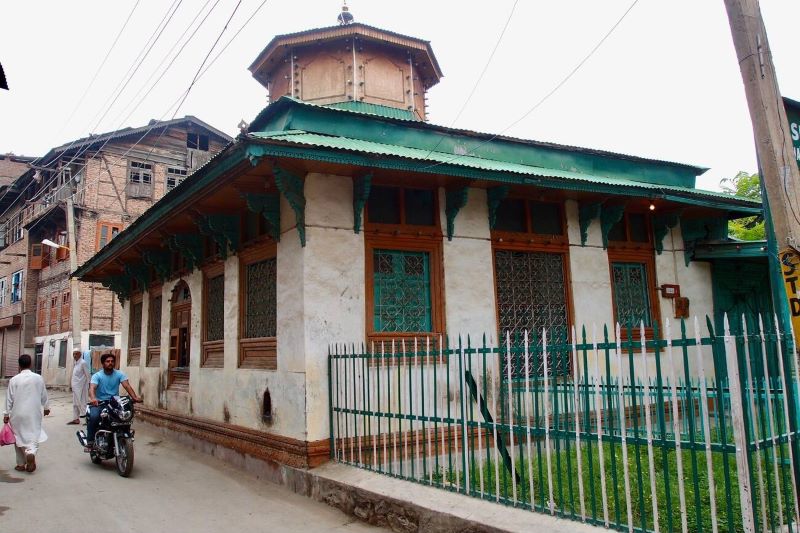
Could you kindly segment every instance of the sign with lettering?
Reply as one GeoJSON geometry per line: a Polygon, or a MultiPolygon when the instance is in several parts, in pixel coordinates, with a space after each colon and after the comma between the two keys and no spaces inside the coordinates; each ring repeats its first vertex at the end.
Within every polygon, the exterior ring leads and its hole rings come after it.
{"type": "Polygon", "coordinates": [[[783,99],[789,125],[789,129],[786,133],[790,135],[792,140],[792,144],[794,149],[794,156],[800,167],[800,102],[795,101],[784,97],[783,99]]]}
{"type": "Polygon", "coordinates": [[[793,328],[795,332],[800,332],[800,257],[797,252],[790,248],[786,248],[779,253],[780,263],[789,305],[790,316],[793,328]]]}

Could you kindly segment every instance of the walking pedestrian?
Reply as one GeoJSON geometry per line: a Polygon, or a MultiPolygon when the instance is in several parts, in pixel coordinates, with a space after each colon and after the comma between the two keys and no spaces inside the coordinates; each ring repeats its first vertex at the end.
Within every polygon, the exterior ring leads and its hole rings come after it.
{"type": "Polygon", "coordinates": [[[50,414],[48,398],[44,382],[41,376],[30,371],[32,361],[30,355],[24,354],[19,356],[19,373],[9,380],[6,397],[6,403],[3,420],[5,424],[10,422],[15,438],[16,466],[14,470],[32,472],[36,470],[36,455],[39,444],[46,440],[47,436],[42,427],[42,411],[45,417],[50,414]]]}
{"type": "Polygon", "coordinates": [[[90,371],[86,362],[82,357],[82,353],[78,348],[73,351],[74,364],[71,381],[73,396],[73,419],[66,424],[71,425],[75,425],[80,424],[80,416],[85,415],[88,398],[89,381],[91,377],[90,371]]]}

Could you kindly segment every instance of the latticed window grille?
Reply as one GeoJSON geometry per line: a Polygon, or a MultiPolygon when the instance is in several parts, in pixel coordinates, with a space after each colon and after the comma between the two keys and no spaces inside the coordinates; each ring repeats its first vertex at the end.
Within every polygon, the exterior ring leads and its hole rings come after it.
{"type": "Polygon", "coordinates": [[[256,262],[246,266],[246,305],[244,337],[251,338],[276,337],[276,331],[277,297],[276,292],[276,257],[264,261],[256,262]]]}
{"type": "Polygon", "coordinates": [[[132,305],[130,315],[129,348],[141,348],[142,305],[142,302],[139,302],[132,305]]]}
{"type": "Polygon", "coordinates": [[[379,332],[428,332],[432,330],[432,316],[430,286],[430,254],[426,252],[417,252],[390,250],[375,250],[373,255],[374,295],[374,331],[379,332]]]}
{"type": "MultiPolygon", "coordinates": [[[[547,330],[549,372],[556,376],[569,372],[569,354],[567,350],[558,346],[566,342],[569,334],[564,255],[555,253],[496,250],[495,254],[496,286],[501,341],[505,347],[507,332],[511,341],[512,378],[524,378],[524,334],[526,330],[530,336],[529,353],[529,372],[532,376],[543,375],[542,338],[542,328],[547,330]]],[[[507,367],[503,366],[503,375],[507,377],[507,367]]]]}
{"type": "Polygon", "coordinates": [[[645,327],[652,327],[652,322],[646,265],[642,263],[626,262],[612,262],[612,273],[615,307],[616,305],[616,318],[623,328],[629,327],[636,328],[643,322],[645,327]]]}
{"type": "Polygon", "coordinates": [[[162,297],[158,296],[150,299],[149,318],[148,345],[152,346],[160,346],[161,340],[161,335],[162,297]]]}
{"type": "Polygon", "coordinates": [[[206,340],[211,341],[222,340],[224,336],[224,275],[219,275],[207,280],[206,326],[206,340]]]}

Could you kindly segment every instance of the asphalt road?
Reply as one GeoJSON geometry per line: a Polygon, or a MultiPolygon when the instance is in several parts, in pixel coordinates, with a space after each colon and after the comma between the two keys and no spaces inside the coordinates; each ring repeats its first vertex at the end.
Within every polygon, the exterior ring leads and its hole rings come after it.
{"type": "MultiPolygon", "coordinates": [[[[126,479],[117,475],[112,460],[99,465],[92,464],[74,437],[77,426],[65,424],[71,417],[71,393],[50,391],[52,413],[43,423],[50,439],[41,445],[37,458],[37,470],[31,474],[14,471],[14,453],[10,446],[0,447],[0,531],[4,533],[168,532],[173,533],[190,532],[195,533],[228,531],[245,532],[298,532],[313,531],[376,532],[380,530],[356,521],[334,509],[291,492],[277,485],[261,481],[215,458],[195,452],[148,430],[144,424],[136,425],[135,462],[132,476],[126,479]]],[[[0,400],[5,403],[5,388],[0,387],[0,400]]]]}

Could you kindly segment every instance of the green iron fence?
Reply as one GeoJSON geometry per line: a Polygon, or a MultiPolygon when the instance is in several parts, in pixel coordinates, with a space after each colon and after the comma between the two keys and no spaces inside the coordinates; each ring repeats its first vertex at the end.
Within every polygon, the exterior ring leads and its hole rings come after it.
{"type": "Polygon", "coordinates": [[[621,530],[636,531],[780,531],[800,529],[797,501],[798,427],[797,376],[792,337],[757,317],[743,317],[741,331],[730,333],[726,317],[724,332],[717,334],[707,319],[703,337],[699,323],[666,324],[663,338],[657,330],[647,339],[643,325],[637,330],[572,330],[571,342],[549,343],[547,330],[506,337],[499,345],[466,337],[449,343],[447,339],[386,343],[364,347],[332,345],[329,356],[331,445],[332,459],[377,472],[497,502],[621,530]],[[553,365],[569,370],[553,372],[553,365]]]}

